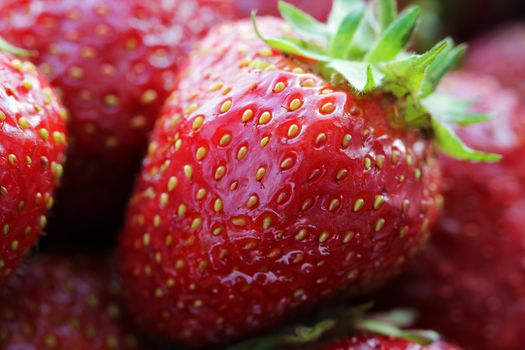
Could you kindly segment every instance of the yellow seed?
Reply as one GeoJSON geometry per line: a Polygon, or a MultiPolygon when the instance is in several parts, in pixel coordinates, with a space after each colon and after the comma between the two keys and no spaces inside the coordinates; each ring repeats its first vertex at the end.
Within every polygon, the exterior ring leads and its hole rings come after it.
{"type": "Polygon", "coordinates": [[[214,176],[215,180],[218,180],[222,178],[226,173],[226,167],[221,165],[222,166],[217,167],[216,171],[214,176]]]}
{"type": "Polygon", "coordinates": [[[364,166],[366,170],[367,168],[367,170],[371,168],[371,159],[367,157],[367,158],[364,159],[364,166]]]}
{"type": "Polygon", "coordinates": [[[17,159],[16,155],[12,154],[10,154],[7,156],[8,162],[12,165],[16,165],[17,163],[17,159]]]}
{"type": "Polygon", "coordinates": [[[207,153],[207,149],[204,147],[202,146],[198,148],[196,154],[196,158],[198,161],[202,161],[206,155],[207,153]]]}
{"type": "Polygon", "coordinates": [[[177,212],[179,216],[179,217],[183,217],[185,215],[187,208],[185,204],[180,204],[178,208],[177,212]]]}
{"type": "Polygon", "coordinates": [[[286,87],[286,85],[282,82],[278,82],[275,86],[273,90],[273,91],[278,93],[279,92],[283,91],[286,87]]]}
{"type": "Polygon", "coordinates": [[[408,166],[412,166],[413,162],[413,160],[412,156],[408,155],[406,157],[406,162],[408,166]]]}
{"type": "Polygon", "coordinates": [[[375,229],[376,233],[377,232],[381,230],[384,227],[385,223],[385,219],[381,218],[376,222],[375,229]]]}
{"type": "Polygon", "coordinates": [[[340,181],[341,180],[347,176],[348,172],[348,170],[346,169],[341,169],[337,172],[336,176],[336,180],[340,181]]]}
{"type": "Polygon", "coordinates": [[[251,195],[246,203],[246,207],[248,208],[252,208],[258,204],[258,197],[256,195],[251,195]]]}
{"type": "Polygon", "coordinates": [[[246,146],[242,146],[239,150],[237,155],[237,159],[240,160],[243,158],[244,158],[248,151],[248,148],[246,146]]]}
{"type": "Polygon", "coordinates": [[[223,228],[219,226],[220,227],[216,227],[213,231],[212,234],[216,236],[220,234],[222,232],[223,228]]]}
{"type": "Polygon", "coordinates": [[[260,142],[260,147],[265,147],[268,143],[270,139],[269,136],[266,136],[262,138],[260,142]]]}
{"type": "Polygon", "coordinates": [[[266,124],[271,120],[272,116],[270,112],[266,111],[260,116],[259,120],[259,124],[266,124]]]}
{"type": "Polygon", "coordinates": [[[197,218],[194,218],[191,224],[191,228],[194,229],[195,229],[201,226],[202,222],[202,219],[199,217],[195,217],[197,218]]]}
{"type": "Polygon", "coordinates": [[[296,235],[295,234],[295,239],[298,241],[300,241],[304,239],[306,237],[307,231],[306,229],[301,229],[301,231],[300,229],[296,235]]]}
{"type": "Polygon", "coordinates": [[[376,164],[379,169],[382,169],[384,164],[385,158],[385,156],[383,155],[377,155],[376,158],[376,164]]]}
{"type": "Polygon", "coordinates": [[[320,236],[319,238],[319,242],[322,243],[326,241],[326,239],[327,241],[330,235],[329,232],[325,231],[323,231],[320,236]]]}
{"type": "Polygon", "coordinates": [[[242,121],[245,122],[246,122],[252,119],[253,117],[253,110],[249,109],[245,110],[242,117],[242,121]]]}
{"type": "Polygon", "coordinates": [[[206,193],[206,190],[204,188],[200,188],[197,192],[196,197],[197,200],[201,200],[205,197],[206,193]]]}
{"type": "Polygon", "coordinates": [[[288,132],[288,138],[292,138],[298,135],[299,131],[299,126],[297,124],[293,124],[289,127],[288,132]]]}
{"type": "Polygon", "coordinates": [[[39,132],[40,137],[45,141],[47,141],[49,137],[49,133],[47,129],[43,128],[40,128],[38,134],[39,132]]]}
{"type": "Polygon", "coordinates": [[[385,200],[384,196],[380,195],[378,195],[375,197],[374,204],[374,209],[377,209],[381,207],[385,201],[385,200]]]}
{"type": "Polygon", "coordinates": [[[223,135],[220,140],[219,143],[220,146],[224,146],[228,145],[231,141],[232,137],[232,135],[228,133],[227,133],[223,135]]]}
{"type": "Polygon", "coordinates": [[[221,210],[223,206],[222,200],[219,198],[215,200],[214,205],[214,211],[217,212],[221,211],[221,210]]]}
{"type": "Polygon", "coordinates": [[[294,159],[289,157],[287,158],[286,158],[282,161],[281,166],[282,169],[288,169],[294,165],[294,159]]]}
{"type": "Polygon", "coordinates": [[[53,133],[53,139],[55,143],[60,144],[65,144],[66,142],[66,138],[64,133],[63,132],[55,131],[53,133]]]}
{"type": "Polygon", "coordinates": [[[329,206],[329,211],[333,211],[338,208],[340,204],[340,200],[336,198],[335,198],[331,200],[329,206]]]}
{"type": "Polygon", "coordinates": [[[235,217],[231,219],[232,224],[236,225],[237,226],[242,226],[240,227],[246,226],[248,222],[247,221],[244,217],[235,217]]]}
{"type": "Polygon", "coordinates": [[[232,87],[230,86],[225,88],[224,88],[222,92],[221,91],[222,95],[227,95],[232,89],[232,87]]]}
{"type": "Polygon", "coordinates": [[[168,191],[173,191],[176,187],[178,183],[178,178],[174,176],[171,176],[168,182],[168,191]]]}
{"type": "Polygon", "coordinates": [[[193,169],[191,165],[184,165],[184,172],[185,176],[189,179],[192,179],[193,173],[193,169]]]}
{"type": "Polygon", "coordinates": [[[414,176],[416,180],[419,180],[421,177],[421,170],[418,168],[417,167],[414,171],[414,176]]]}
{"type": "Polygon", "coordinates": [[[326,134],[324,133],[319,133],[316,138],[315,143],[317,145],[319,145],[325,142],[326,140],[326,134]]]}
{"type": "Polygon", "coordinates": [[[200,116],[193,121],[193,122],[192,126],[193,130],[198,130],[202,125],[204,121],[204,117],[200,116]]]}
{"type": "Polygon", "coordinates": [[[156,91],[152,89],[148,89],[142,94],[141,98],[141,102],[146,105],[149,104],[150,104],[157,100],[158,96],[157,92],[156,91]]]}
{"type": "Polygon", "coordinates": [[[264,229],[268,229],[271,225],[272,224],[272,220],[271,217],[268,216],[263,219],[263,227],[264,229]]]}
{"type": "Polygon", "coordinates": [[[219,83],[215,83],[211,85],[208,89],[208,91],[217,91],[221,89],[223,85],[222,83],[218,82],[219,83]]]}
{"type": "Polygon", "coordinates": [[[261,167],[257,170],[256,175],[256,179],[257,181],[261,181],[264,176],[266,172],[266,168],[265,167],[261,167]]]}
{"type": "Polygon", "coordinates": [[[329,114],[333,112],[334,112],[335,108],[334,104],[330,102],[328,102],[323,105],[320,110],[322,114],[329,114]]]}
{"type": "Polygon", "coordinates": [[[297,67],[293,69],[292,72],[298,74],[303,74],[304,72],[304,70],[302,68],[298,67],[297,67]]]}
{"type": "Polygon", "coordinates": [[[364,205],[364,199],[360,198],[356,200],[354,204],[353,211],[356,212],[360,211],[364,205]]]}
{"type": "Polygon", "coordinates": [[[149,233],[145,233],[143,236],[143,245],[145,246],[149,246],[151,241],[151,237],[149,233]]]}
{"type": "Polygon", "coordinates": [[[23,129],[27,129],[31,126],[27,118],[22,117],[18,119],[18,123],[21,128],[23,129]]]}
{"type": "Polygon", "coordinates": [[[161,208],[165,208],[168,203],[168,200],[169,198],[167,193],[162,193],[159,200],[160,202],[160,206],[161,208]]]}
{"type": "Polygon", "coordinates": [[[315,83],[313,79],[309,78],[301,82],[301,86],[306,87],[314,87],[315,85],[315,83]]]}
{"type": "Polygon", "coordinates": [[[289,107],[290,111],[294,111],[298,109],[301,105],[302,104],[300,100],[298,99],[293,99],[290,104],[289,107]]]}
{"type": "Polygon", "coordinates": [[[1,122],[5,121],[7,117],[6,114],[2,111],[0,111],[0,122],[1,122]]]}
{"type": "Polygon", "coordinates": [[[25,89],[30,90],[33,88],[33,84],[30,80],[26,79],[24,80],[23,80],[22,84],[25,89]]]}
{"type": "Polygon", "coordinates": [[[229,111],[230,110],[232,106],[232,102],[231,100],[227,100],[221,105],[220,110],[221,113],[225,113],[229,111]]]}
{"type": "Polygon", "coordinates": [[[273,56],[273,52],[270,48],[266,47],[264,48],[263,48],[258,51],[259,55],[263,56],[264,57],[269,57],[273,56]]]}
{"type": "Polygon", "coordinates": [[[349,145],[352,138],[353,137],[349,134],[345,134],[343,137],[341,144],[343,148],[345,148],[349,145]]]}

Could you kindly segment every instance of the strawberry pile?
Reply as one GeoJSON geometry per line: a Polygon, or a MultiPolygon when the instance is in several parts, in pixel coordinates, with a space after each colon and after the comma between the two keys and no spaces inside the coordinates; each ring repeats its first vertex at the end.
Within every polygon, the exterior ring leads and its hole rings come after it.
{"type": "Polygon", "coordinates": [[[525,110],[524,80],[525,32],[519,24],[477,41],[462,70],[453,72],[467,50],[448,37],[422,52],[413,52],[412,37],[422,46],[436,33],[431,29],[436,13],[420,17],[421,7],[397,0],[271,1],[164,0],[160,1],[116,0],[0,0],[0,303],[0,350],[220,349],[239,350],[521,350],[525,342],[525,271],[524,192],[525,110]],[[414,37],[419,22],[428,31],[414,37]]]}

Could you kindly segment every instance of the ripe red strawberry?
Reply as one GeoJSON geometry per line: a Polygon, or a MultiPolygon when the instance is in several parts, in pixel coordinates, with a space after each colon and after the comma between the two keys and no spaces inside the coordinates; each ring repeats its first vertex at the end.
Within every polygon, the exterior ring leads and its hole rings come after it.
{"type": "Polygon", "coordinates": [[[442,159],[445,182],[445,209],[430,245],[419,258],[415,260],[407,274],[383,294],[389,305],[403,305],[416,307],[421,315],[420,326],[436,329],[468,350],[520,350],[525,342],[525,308],[525,233],[524,202],[525,188],[525,109],[517,94],[510,90],[506,90],[496,81],[475,73],[455,73],[444,80],[443,88],[450,93],[471,99],[479,98],[482,102],[477,107],[480,112],[494,111],[500,118],[485,125],[473,126],[460,130],[463,138],[470,144],[503,154],[503,161],[497,164],[462,164],[447,158],[442,159]]]}
{"type": "Polygon", "coordinates": [[[377,335],[364,334],[356,336],[350,337],[322,347],[318,348],[320,350],[461,350],[454,345],[441,341],[435,342],[427,346],[420,345],[414,342],[404,339],[395,338],[377,335]]]}
{"type": "MultiPolygon", "coordinates": [[[[233,0],[235,8],[236,14],[239,18],[250,17],[251,11],[256,10],[259,15],[271,15],[276,16],[279,14],[278,5],[279,0],[233,0]]],[[[291,0],[290,3],[300,8],[318,19],[322,20],[326,19],[330,11],[332,4],[332,0],[291,0]]]]}
{"type": "MultiPolygon", "coordinates": [[[[151,1],[129,0],[125,1],[91,0],[0,0],[0,31],[5,38],[18,45],[37,52],[34,61],[53,84],[61,90],[65,104],[71,114],[72,146],[63,187],[57,198],[56,220],[51,220],[51,231],[62,229],[67,233],[82,230],[89,233],[88,240],[94,240],[93,232],[106,233],[118,222],[146,143],[146,137],[165,98],[175,85],[175,72],[182,58],[196,39],[202,36],[210,26],[231,14],[229,1],[198,0],[151,1]]],[[[78,233],[73,240],[78,241],[82,235],[78,233]]]]}
{"type": "Polygon", "coordinates": [[[25,62],[4,53],[0,53],[0,289],[6,283],[7,279],[21,262],[25,254],[35,243],[47,222],[46,213],[53,203],[53,192],[63,172],[62,166],[66,144],[65,137],[65,113],[47,83],[37,72],[33,64],[25,62]]]}
{"type": "Polygon", "coordinates": [[[417,19],[417,9],[409,9],[399,17],[383,8],[383,31],[367,34],[369,39],[356,48],[350,46],[345,57],[344,45],[358,44],[348,37],[361,41],[369,27],[363,6],[346,8],[347,3],[338,1],[337,14],[347,16],[342,22],[334,15],[330,27],[340,27],[340,35],[334,39],[328,28],[286,4],[281,5],[284,16],[293,20],[299,32],[338,44],[329,50],[340,59],[329,56],[328,48],[293,39],[284,22],[270,17],[260,21],[262,33],[286,34],[288,38],[265,39],[287,53],[281,53],[258,39],[249,21],[226,24],[213,30],[193,52],[176,91],[170,98],[152,136],[144,167],[130,205],[126,226],[119,245],[128,306],[142,325],[154,333],[194,345],[227,342],[263,330],[340,293],[356,293],[381,284],[400,270],[406,259],[422,245],[438,212],[440,175],[433,158],[433,148],[424,134],[436,133],[435,142],[456,156],[490,160],[495,157],[465,149],[437,118],[433,118],[414,96],[427,94],[456,53],[446,41],[422,56],[410,56],[405,60],[390,61],[402,50],[417,19]]]}
{"type": "Polygon", "coordinates": [[[525,67],[523,63],[525,60],[525,24],[515,24],[500,29],[476,40],[472,45],[472,49],[467,57],[466,66],[471,69],[493,76],[506,86],[516,89],[525,101],[525,67]]]}
{"type": "Polygon", "coordinates": [[[102,256],[80,256],[68,257],[57,255],[42,255],[32,259],[8,285],[7,289],[0,293],[0,348],[7,350],[22,349],[44,349],[67,350],[152,349],[143,347],[119,304],[119,286],[112,271],[110,259],[102,256]]]}

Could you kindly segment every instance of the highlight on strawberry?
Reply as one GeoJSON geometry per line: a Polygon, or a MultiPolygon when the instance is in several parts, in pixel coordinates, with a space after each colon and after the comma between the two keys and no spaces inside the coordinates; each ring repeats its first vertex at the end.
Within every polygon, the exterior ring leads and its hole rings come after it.
{"type": "Polygon", "coordinates": [[[469,102],[435,92],[440,80],[462,55],[464,46],[455,47],[448,38],[424,54],[414,54],[405,49],[419,17],[418,7],[409,7],[398,15],[395,0],[375,1],[337,0],[326,25],[284,2],[279,5],[283,20],[270,17],[227,23],[212,29],[191,54],[174,93],[170,96],[156,125],[128,211],[127,221],[119,242],[120,263],[127,305],[139,324],[150,333],[192,346],[223,344],[246,338],[305,314],[314,307],[337,298],[355,296],[379,287],[396,275],[427,240],[442,205],[440,169],[435,157],[438,150],[463,161],[496,162],[499,155],[477,151],[465,145],[455,133],[452,124],[466,125],[488,120],[492,116],[469,113],[469,102]]]}

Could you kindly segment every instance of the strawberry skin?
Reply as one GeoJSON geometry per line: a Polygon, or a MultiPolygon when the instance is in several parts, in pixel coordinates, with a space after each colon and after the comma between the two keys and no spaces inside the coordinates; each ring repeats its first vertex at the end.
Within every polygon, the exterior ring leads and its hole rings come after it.
{"type": "Polygon", "coordinates": [[[65,104],[71,115],[70,131],[72,139],[64,185],[58,195],[55,219],[51,221],[50,231],[65,231],[67,239],[71,226],[78,232],[79,227],[89,233],[89,240],[93,240],[93,232],[106,233],[120,220],[123,208],[146,143],[146,138],[164,100],[175,85],[175,72],[181,60],[196,39],[203,35],[210,26],[231,13],[229,1],[196,0],[154,1],[62,0],[0,0],[0,30],[4,38],[17,45],[35,52],[34,62],[54,86],[60,89],[65,104]]]}
{"type": "Polygon", "coordinates": [[[377,335],[369,334],[363,334],[344,339],[332,344],[328,344],[325,346],[317,348],[320,350],[462,350],[454,345],[441,341],[435,342],[427,346],[420,345],[408,340],[377,335]]]}
{"type": "Polygon", "coordinates": [[[36,68],[30,63],[21,61],[4,53],[0,53],[0,233],[0,287],[2,287],[40,235],[47,221],[46,213],[53,203],[53,192],[63,172],[62,166],[66,144],[65,129],[65,112],[46,81],[36,72],[36,68]]]}
{"type": "Polygon", "coordinates": [[[473,42],[466,60],[466,67],[479,72],[490,75],[494,77],[506,86],[517,90],[525,102],[525,67],[523,63],[525,60],[525,25],[521,24],[517,24],[504,27],[480,38],[473,42]]]}
{"type": "MultiPolygon", "coordinates": [[[[279,14],[278,7],[278,0],[233,0],[236,16],[240,18],[249,17],[252,10],[256,10],[258,15],[269,15],[276,16],[279,14]]],[[[287,2],[300,8],[318,19],[322,20],[326,19],[330,11],[332,4],[332,0],[292,0],[287,2]]]]}
{"type": "Polygon", "coordinates": [[[152,349],[141,346],[140,340],[127,322],[125,315],[119,304],[119,287],[111,267],[111,259],[103,256],[94,256],[84,255],[69,257],[58,255],[41,255],[28,262],[12,280],[0,295],[0,347],[7,350],[22,349],[90,350],[129,349],[152,349]]]}
{"type": "Polygon", "coordinates": [[[445,79],[443,87],[448,92],[471,99],[477,98],[484,102],[477,107],[481,111],[494,111],[499,118],[485,125],[470,126],[461,130],[462,136],[470,145],[497,152],[504,155],[503,161],[495,164],[462,163],[443,157],[445,210],[428,248],[412,264],[409,271],[394,286],[383,293],[382,298],[389,305],[398,305],[416,307],[421,317],[419,326],[436,329],[468,350],[520,350],[525,342],[525,311],[522,306],[525,302],[525,270],[524,266],[525,246],[524,218],[525,168],[523,157],[525,150],[525,109],[517,94],[511,90],[506,90],[496,81],[478,74],[465,72],[452,75],[445,79]]]}
{"type": "MultiPolygon", "coordinates": [[[[197,47],[181,77],[179,88],[169,99],[155,129],[135,192],[131,200],[126,225],[120,243],[120,259],[128,306],[140,323],[151,332],[194,345],[227,342],[272,327],[287,318],[337,294],[367,290],[380,284],[396,273],[428,237],[428,230],[438,212],[440,175],[433,160],[432,149],[417,131],[394,130],[386,120],[392,98],[380,94],[361,99],[347,91],[332,87],[324,80],[258,41],[249,22],[242,21],[215,28],[197,47]]],[[[286,27],[280,19],[260,19],[261,28],[268,33],[286,33],[286,27]]]]}

